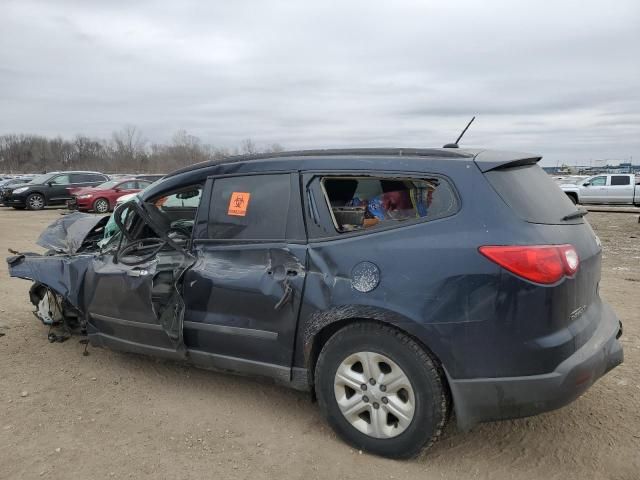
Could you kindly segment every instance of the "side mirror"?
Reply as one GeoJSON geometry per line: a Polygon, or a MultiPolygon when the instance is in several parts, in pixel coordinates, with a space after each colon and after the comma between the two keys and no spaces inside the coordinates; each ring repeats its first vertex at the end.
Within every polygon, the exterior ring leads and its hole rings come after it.
{"type": "Polygon", "coordinates": [[[53,186],[53,182],[49,181],[48,183],[47,181],[47,185],[50,187],[53,186]]]}
{"type": "Polygon", "coordinates": [[[114,188],[114,192],[121,192],[122,190],[121,188],[117,187],[118,188],[114,188]]]}
{"type": "Polygon", "coordinates": [[[583,183],[583,186],[587,187],[590,186],[590,182],[587,182],[583,183]]]}

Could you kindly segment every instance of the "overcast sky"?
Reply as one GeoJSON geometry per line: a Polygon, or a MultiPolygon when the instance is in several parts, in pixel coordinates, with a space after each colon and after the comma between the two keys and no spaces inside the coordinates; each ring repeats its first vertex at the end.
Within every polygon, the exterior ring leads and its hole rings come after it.
{"type": "Polygon", "coordinates": [[[137,125],[151,142],[168,141],[176,130],[184,129],[208,143],[233,147],[249,136],[258,144],[279,143],[290,149],[359,146],[439,146],[454,139],[472,115],[479,116],[462,143],[466,146],[514,149],[544,154],[546,165],[586,163],[612,159],[640,163],[640,1],[414,1],[198,1],[56,1],[0,0],[0,133],[26,133],[70,137],[78,133],[105,138],[125,124],[137,125]]]}

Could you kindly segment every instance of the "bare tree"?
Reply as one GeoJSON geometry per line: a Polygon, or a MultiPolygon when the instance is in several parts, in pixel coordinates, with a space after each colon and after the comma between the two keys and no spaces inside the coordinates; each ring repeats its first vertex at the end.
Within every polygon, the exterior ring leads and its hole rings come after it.
{"type": "Polygon", "coordinates": [[[202,143],[200,139],[184,130],[179,130],[173,135],[170,143],[158,143],[147,146],[147,142],[138,128],[134,126],[125,126],[122,130],[114,132],[110,140],[104,140],[81,135],[69,140],[58,137],[50,139],[42,136],[22,134],[9,134],[0,136],[0,173],[43,172],[57,170],[86,169],[99,170],[106,173],[125,172],[149,172],[166,173],[187,165],[210,160],[220,160],[239,153],[252,154],[263,152],[278,152],[283,150],[282,146],[275,143],[265,147],[259,147],[249,138],[243,141],[240,146],[232,149],[202,143]]]}
{"type": "Polygon", "coordinates": [[[122,130],[112,133],[112,146],[114,163],[117,168],[126,168],[130,170],[144,171],[146,166],[147,154],[146,156],[145,148],[147,141],[142,135],[141,131],[136,127],[132,125],[126,125],[122,130]]]}
{"type": "Polygon", "coordinates": [[[110,170],[110,157],[104,145],[100,140],[94,139],[81,135],[77,135],[73,144],[73,149],[71,158],[69,164],[66,168],[84,168],[104,170],[110,170]]]}
{"type": "Polygon", "coordinates": [[[269,153],[279,153],[285,151],[284,147],[278,143],[273,143],[264,149],[264,152],[269,153]]]}
{"type": "Polygon", "coordinates": [[[241,142],[240,149],[240,153],[243,154],[253,154],[258,153],[258,150],[256,145],[249,137],[241,142]]]}

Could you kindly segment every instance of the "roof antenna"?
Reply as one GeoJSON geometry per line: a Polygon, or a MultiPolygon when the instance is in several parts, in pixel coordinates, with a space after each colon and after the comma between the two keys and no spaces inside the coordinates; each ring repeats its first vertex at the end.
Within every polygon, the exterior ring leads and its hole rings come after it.
{"type": "Polygon", "coordinates": [[[454,143],[449,143],[444,145],[443,148],[459,148],[459,142],[471,124],[472,124],[476,117],[474,116],[473,116],[454,143]]]}

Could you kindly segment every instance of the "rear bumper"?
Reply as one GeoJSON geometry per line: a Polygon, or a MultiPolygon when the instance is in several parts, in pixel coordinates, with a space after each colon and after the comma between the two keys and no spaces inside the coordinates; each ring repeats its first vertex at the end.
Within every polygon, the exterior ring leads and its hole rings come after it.
{"type": "Polygon", "coordinates": [[[449,378],[458,424],[462,429],[466,430],[481,422],[530,416],[559,408],[575,400],[603,375],[623,362],[623,351],[618,339],[622,332],[622,324],[609,306],[603,303],[601,320],[591,339],[550,373],[538,375],[518,377],[466,379],[458,380],[449,378]]]}

